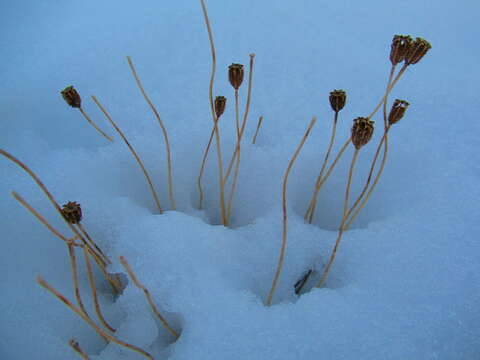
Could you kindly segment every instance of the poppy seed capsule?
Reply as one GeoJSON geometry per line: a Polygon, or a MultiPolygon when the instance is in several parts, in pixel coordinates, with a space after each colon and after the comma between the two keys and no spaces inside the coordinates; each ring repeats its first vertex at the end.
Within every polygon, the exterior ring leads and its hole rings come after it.
{"type": "Polygon", "coordinates": [[[398,99],[396,99],[393,104],[389,114],[388,121],[389,125],[395,124],[396,123],[403,117],[405,112],[409,105],[410,104],[406,101],[398,99]]]}
{"type": "Polygon", "coordinates": [[[76,202],[69,202],[65,204],[64,204],[61,209],[63,217],[70,223],[75,224],[80,222],[82,218],[82,211],[80,206],[81,205],[76,202]]]}
{"type": "Polygon", "coordinates": [[[345,106],[346,100],[346,94],[344,90],[333,90],[330,94],[329,99],[331,107],[332,107],[333,111],[338,112],[345,106]]]}
{"type": "Polygon", "coordinates": [[[392,65],[396,65],[401,62],[405,61],[405,56],[409,50],[413,42],[412,38],[409,36],[395,35],[392,40],[390,56],[390,60],[392,65]]]}
{"type": "Polygon", "coordinates": [[[405,56],[405,64],[408,65],[415,64],[419,62],[428,51],[431,47],[431,44],[427,41],[421,38],[417,37],[415,41],[413,42],[412,43],[407,52],[405,56]]]}
{"type": "Polygon", "coordinates": [[[216,96],[214,103],[214,106],[217,120],[223,113],[224,113],[226,105],[226,98],[222,96],[216,96]]]}
{"type": "Polygon", "coordinates": [[[80,108],[81,106],[81,100],[80,96],[73,86],[69,86],[60,92],[63,98],[67,103],[69,105],[72,107],[76,108],[80,108]]]}
{"type": "Polygon", "coordinates": [[[243,65],[241,64],[236,64],[234,63],[229,66],[229,70],[228,74],[229,76],[229,80],[231,84],[234,88],[236,90],[238,90],[241,85],[243,81],[244,75],[243,65]]]}
{"type": "Polygon", "coordinates": [[[358,151],[361,147],[369,142],[373,134],[374,128],[374,122],[368,118],[359,117],[354,120],[354,124],[351,131],[352,133],[352,143],[358,151]]]}

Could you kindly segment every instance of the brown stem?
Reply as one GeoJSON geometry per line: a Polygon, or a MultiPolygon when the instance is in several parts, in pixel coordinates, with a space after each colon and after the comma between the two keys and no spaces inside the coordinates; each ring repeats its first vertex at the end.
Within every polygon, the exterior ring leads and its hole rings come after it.
{"type": "Polygon", "coordinates": [[[207,145],[205,149],[203,157],[199,174],[197,178],[197,184],[199,191],[199,209],[203,209],[203,202],[204,194],[203,189],[201,184],[201,180],[203,176],[204,171],[209,150],[210,149],[214,134],[215,134],[215,128],[216,127],[212,128],[211,134],[207,145]]]}
{"type": "Polygon", "coordinates": [[[319,288],[323,286],[326,281],[337,252],[344,230],[344,226],[348,209],[348,205],[352,176],[355,164],[358,156],[359,151],[360,150],[356,149],[353,156],[349,172],[348,183],[347,183],[342,220],[339,229],[339,233],[333,250],[328,263],[320,280],[317,286],[319,288]]]}
{"type": "Polygon", "coordinates": [[[132,72],[136,82],[143,96],[150,107],[155,116],[158,121],[162,131],[165,143],[167,156],[168,175],[169,193],[169,197],[171,205],[171,209],[175,211],[176,207],[173,191],[173,183],[172,166],[170,146],[167,132],[162,120],[157,110],[147,95],[138,76],[132,60],[128,55],[127,59],[132,72]]]}
{"type": "Polygon", "coordinates": [[[84,360],[90,360],[90,359],[86,353],[82,350],[79,344],[75,339],[71,339],[69,342],[70,347],[84,360]]]}
{"type": "MultiPolygon", "coordinates": [[[[344,144],[338,153],[333,162],[329,167],[329,168],[326,175],[321,179],[320,183],[316,184],[316,186],[315,191],[318,193],[323,185],[328,179],[340,158],[341,158],[351,141],[350,137],[344,144]]],[[[311,214],[310,213],[313,207],[313,202],[311,201],[308,209],[307,210],[307,214],[311,214]]]]}
{"type": "Polygon", "coordinates": [[[311,224],[313,220],[314,213],[316,208],[318,195],[319,190],[317,190],[317,186],[321,181],[333,146],[336,133],[336,129],[338,117],[338,112],[335,112],[333,126],[329,144],[328,149],[323,162],[321,169],[317,178],[315,187],[310,204],[311,204],[307,211],[305,215],[305,219],[311,224]]]}
{"type": "Polygon", "coordinates": [[[76,225],[85,237],[89,242],[91,246],[93,246],[98,254],[96,255],[100,254],[103,259],[106,263],[107,264],[111,264],[111,262],[109,259],[98,246],[93,240],[87,232],[86,230],[80,222],[79,221],[76,225]]]}
{"type": "MultiPolygon", "coordinates": [[[[240,141],[241,141],[245,129],[246,123],[248,116],[250,105],[252,86],[253,73],[253,69],[255,53],[250,54],[249,72],[248,89],[247,100],[241,128],[240,133],[240,141]]],[[[225,183],[227,182],[229,177],[236,157],[239,150],[236,144],[234,152],[231,159],[223,181],[225,183]]]]}
{"type": "Polygon", "coordinates": [[[130,344],[118,339],[102,329],[93,322],[89,316],[80,309],[76,307],[66,298],[49,284],[41,277],[37,277],[37,283],[51,293],[61,301],[69,308],[79,316],[97,332],[100,336],[127,348],[133,351],[137,352],[141,354],[150,360],[155,360],[152,355],[140,348],[130,344]]]}
{"type": "Polygon", "coordinates": [[[260,116],[258,121],[257,126],[252,142],[252,144],[255,144],[256,142],[257,136],[258,134],[263,121],[263,116],[260,116]]]}
{"type": "MultiPolygon", "coordinates": [[[[241,152],[241,142],[243,135],[246,123],[248,116],[251,98],[252,81],[253,69],[253,63],[255,54],[250,54],[250,62],[249,75],[248,90],[246,106],[242,123],[241,131],[237,126],[237,130],[236,162],[232,184],[228,202],[227,221],[230,222],[231,211],[233,199],[237,183],[240,164],[241,152]]],[[[238,118],[238,93],[236,90],[236,106],[237,120],[238,118]]],[[[226,180],[228,179],[228,175],[226,180]]],[[[235,152],[234,155],[235,158],[235,152]]]]}
{"type": "Polygon", "coordinates": [[[221,153],[220,138],[218,124],[218,120],[216,117],[213,99],[213,87],[215,75],[216,65],[216,56],[214,43],[213,36],[209,20],[208,15],[207,9],[205,5],[204,0],[200,0],[201,5],[207,29],[210,44],[212,60],[212,64],[210,81],[209,86],[209,97],[210,105],[214,127],[215,137],[217,150],[217,154],[219,174],[220,200],[221,220],[223,225],[227,227],[228,223],[226,218],[225,201],[224,189],[223,174],[223,162],[221,153]]]}
{"type": "Polygon", "coordinates": [[[77,303],[83,312],[88,316],[88,314],[85,308],[81,299],[80,291],[79,286],[78,279],[77,260],[76,262],[75,250],[73,244],[69,243],[67,245],[71,264],[72,278],[72,279],[74,286],[74,292],[77,303]]]}
{"type": "Polygon", "coordinates": [[[88,252],[87,247],[83,246],[82,247],[85,257],[85,261],[87,269],[87,273],[90,286],[92,291],[92,295],[94,302],[95,310],[97,314],[98,318],[104,327],[113,332],[117,330],[110,326],[105,319],[101,311],[100,305],[98,299],[96,288],[94,280],[92,266],[90,261],[88,252]]]}
{"type": "Polygon", "coordinates": [[[91,95],[93,100],[100,109],[111,124],[122,138],[139,165],[147,181],[149,186],[155,202],[160,214],[163,213],[157,193],[155,190],[153,183],[143,163],[138,155],[121,130],[113,120],[111,117],[95,96],[91,95]]]}
{"type": "Polygon", "coordinates": [[[122,256],[119,257],[121,263],[124,267],[127,272],[135,285],[137,287],[143,291],[145,296],[153,311],[160,321],[165,328],[177,339],[179,338],[179,334],[169,325],[167,321],[160,313],[153,301],[149,291],[144,285],[140,283],[133,270],[130,266],[126,259],[122,256]]]}
{"type": "Polygon", "coordinates": [[[289,163],[286,171],[284,177],[282,188],[282,203],[283,221],[282,242],[280,252],[279,260],[270,291],[267,298],[266,305],[271,306],[274,293],[276,289],[277,285],[282,269],[284,261],[286,244],[287,234],[288,219],[287,215],[286,198],[286,191],[288,179],[291,170],[293,165],[301,150],[307,138],[317,119],[316,117],[313,117],[305,133],[292,158],[289,163]]]}
{"type": "Polygon", "coordinates": [[[90,118],[83,109],[83,108],[80,107],[79,109],[81,113],[88,122],[103,136],[110,141],[113,142],[113,139],[100,129],[90,118]]]}

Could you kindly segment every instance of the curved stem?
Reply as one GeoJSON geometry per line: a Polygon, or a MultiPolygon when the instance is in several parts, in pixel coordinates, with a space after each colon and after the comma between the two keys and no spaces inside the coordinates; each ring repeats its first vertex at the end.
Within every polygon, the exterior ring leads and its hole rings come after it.
{"type": "Polygon", "coordinates": [[[69,342],[70,347],[84,360],[90,360],[90,359],[86,353],[81,348],[79,344],[75,339],[71,339],[69,342]]]}
{"type": "Polygon", "coordinates": [[[138,155],[121,130],[114,121],[96,97],[92,95],[93,100],[103,113],[110,123],[118,133],[121,137],[125,143],[136,160],[142,171],[147,181],[149,186],[158,210],[161,215],[163,213],[158,196],[155,189],[152,181],[143,163],[138,155]]]}
{"type": "Polygon", "coordinates": [[[167,156],[168,175],[169,193],[169,197],[171,205],[171,209],[174,210],[176,209],[175,199],[173,193],[173,183],[172,166],[170,146],[168,137],[166,129],[157,110],[147,95],[144,89],[138,76],[132,60],[128,55],[127,59],[132,72],[136,82],[143,96],[150,107],[155,116],[158,121],[162,131],[165,143],[167,156]]]}
{"type": "Polygon", "coordinates": [[[329,144],[328,149],[326,154],[319,174],[317,178],[315,188],[310,203],[310,205],[305,215],[305,219],[311,224],[313,220],[314,213],[316,208],[319,189],[317,190],[318,185],[321,181],[332,149],[336,133],[336,129],[338,117],[338,112],[335,112],[333,126],[329,144]]]}
{"type": "Polygon", "coordinates": [[[117,330],[110,326],[105,319],[101,311],[100,305],[98,299],[96,288],[94,280],[92,266],[90,261],[87,247],[83,246],[82,247],[84,253],[85,261],[87,269],[87,274],[92,293],[92,297],[94,302],[95,310],[97,314],[98,318],[104,327],[113,332],[117,330]]]}
{"type": "Polygon", "coordinates": [[[355,164],[358,156],[359,151],[360,150],[356,149],[353,156],[349,172],[349,176],[346,189],[342,219],[339,229],[339,233],[333,250],[328,263],[320,280],[316,287],[321,288],[326,281],[337,252],[343,233],[345,229],[344,226],[348,209],[348,205],[352,176],[355,164]]]}
{"type": "Polygon", "coordinates": [[[201,184],[201,180],[203,176],[205,166],[208,155],[209,149],[210,149],[214,134],[215,134],[215,128],[216,127],[212,128],[211,134],[207,145],[205,149],[201,165],[199,174],[197,178],[197,184],[199,191],[199,209],[202,209],[203,205],[204,192],[201,184]]]}
{"type": "Polygon", "coordinates": [[[79,316],[97,332],[100,336],[127,348],[133,351],[135,351],[141,354],[150,360],[155,360],[152,355],[140,348],[130,344],[118,339],[102,329],[93,322],[89,316],[84,312],[80,309],[76,307],[66,298],[49,284],[42,278],[38,276],[37,283],[51,293],[61,301],[69,308],[79,316]]]}
{"type": "Polygon", "coordinates": [[[144,285],[140,283],[133,270],[130,266],[126,259],[122,256],[120,256],[119,259],[135,285],[137,287],[143,291],[146,298],[153,311],[165,328],[177,339],[179,338],[179,334],[169,325],[167,321],[160,313],[153,301],[149,291],[144,285]]]}
{"type": "Polygon", "coordinates": [[[205,5],[204,0],[200,0],[201,5],[204,18],[207,28],[211,51],[212,61],[211,75],[210,79],[209,88],[209,98],[212,117],[214,125],[215,138],[217,150],[217,155],[219,174],[220,200],[221,221],[224,226],[227,226],[228,224],[226,217],[225,204],[224,185],[223,178],[223,162],[221,153],[220,138],[218,124],[218,120],[216,117],[213,98],[213,87],[215,75],[216,67],[216,56],[214,43],[213,36],[209,20],[208,15],[207,9],[205,5]]]}
{"type": "Polygon", "coordinates": [[[112,142],[113,142],[113,139],[100,129],[90,118],[81,107],[79,109],[81,113],[88,122],[103,136],[108,140],[112,142]]]}
{"type": "Polygon", "coordinates": [[[282,269],[284,261],[286,245],[287,233],[288,219],[287,215],[286,198],[286,191],[288,180],[289,175],[293,165],[295,162],[307,138],[317,119],[316,117],[313,117],[305,133],[292,158],[289,163],[286,171],[284,177],[282,188],[282,201],[283,221],[282,242],[280,252],[279,260],[270,291],[269,292],[266,303],[267,306],[271,306],[274,293],[276,289],[277,285],[282,269]]]}

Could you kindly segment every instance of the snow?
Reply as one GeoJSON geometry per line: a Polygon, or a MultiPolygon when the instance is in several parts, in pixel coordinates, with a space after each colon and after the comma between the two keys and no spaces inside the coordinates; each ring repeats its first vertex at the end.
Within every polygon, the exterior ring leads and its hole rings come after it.
{"type": "MultiPolygon", "coordinates": [[[[234,101],[226,70],[231,63],[248,64],[248,54],[255,53],[252,105],[242,147],[242,160],[230,229],[219,224],[217,156],[212,146],[204,178],[205,210],[198,210],[197,177],[204,148],[212,129],[207,95],[211,61],[207,34],[198,1],[157,2],[153,1],[14,2],[6,0],[0,7],[2,71],[0,75],[1,148],[15,155],[35,171],[61,204],[75,200],[83,206],[83,225],[113,261],[108,271],[126,274],[118,259],[124,255],[160,310],[180,336],[177,341],[156,318],[142,292],[130,279],[124,292],[116,298],[98,270],[95,274],[102,310],[118,338],[142,348],[158,359],[396,359],[477,359],[480,355],[480,319],[479,166],[476,160],[479,147],[478,50],[475,46],[477,2],[417,1],[390,2],[318,1],[207,1],[217,52],[215,95],[227,96],[227,110],[219,121],[225,162],[235,146],[234,101]],[[340,115],[333,155],[348,137],[353,118],[368,115],[384,91],[390,65],[388,55],[393,34],[408,34],[428,39],[433,47],[423,60],[409,68],[389,99],[402,98],[412,103],[403,119],[391,129],[387,166],[370,201],[342,241],[325,288],[313,289],[311,280],[301,296],[295,295],[293,284],[312,266],[320,273],[336,240],[352,151],[348,150],[321,192],[314,225],[302,220],[328,144],[333,115],[328,103],[329,90],[346,89],[348,100],[340,115]],[[281,187],[283,174],[313,114],[319,118],[293,168],[287,190],[288,232],[285,263],[271,308],[265,305],[279,256],[282,231],[281,187]],[[149,95],[157,107],[170,135],[177,211],[169,209],[165,151],[161,130],[136,86],[124,56],[130,55],[149,95]],[[141,172],[127,148],[89,98],[93,94],[99,98],[145,162],[166,212],[160,216],[141,172]],[[109,144],[74,110],[64,103],[58,91],[71,84],[80,92],[85,110],[103,130],[116,138],[109,144]],[[255,145],[250,144],[260,114],[266,116],[255,145]]],[[[40,275],[74,303],[68,249],[9,195],[14,189],[65,235],[70,232],[33,181],[16,164],[0,159],[0,227],[2,235],[0,258],[0,359],[78,359],[67,342],[74,337],[92,360],[142,359],[142,355],[103,340],[75,314],[34,281],[40,275]]],[[[379,116],[373,141],[361,149],[352,186],[352,197],[362,189],[375,148],[381,136],[379,116]]],[[[78,251],[80,287],[86,307],[95,319],[83,255],[78,251]]],[[[240,109],[245,105],[246,79],[240,90],[240,109]]]]}

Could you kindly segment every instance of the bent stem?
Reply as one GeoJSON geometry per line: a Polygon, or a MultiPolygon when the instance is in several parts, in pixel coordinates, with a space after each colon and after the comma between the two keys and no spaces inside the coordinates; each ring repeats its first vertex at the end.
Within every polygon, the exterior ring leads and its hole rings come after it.
{"type": "Polygon", "coordinates": [[[153,301],[149,291],[144,285],[140,283],[133,270],[130,266],[126,259],[122,256],[119,257],[121,263],[134,283],[136,287],[137,287],[143,291],[145,296],[153,311],[160,321],[165,328],[177,339],[179,338],[179,334],[169,325],[167,321],[160,313],[153,301]]]}
{"type": "Polygon", "coordinates": [[[125,143],[136,160],[142,171],[147,181],[158,210],[161,215],[163,213],[158,196],[155,189],[152,181],[143,163],[138,155],[121,130],[113,120],[111,117],[95,96],[91,95],[93,100],[100,109],[111,124],[121,137],[125,143]]]}
{"type": "Polygon", "coordinates": [[[337,239],[333,250],[328,263],[320,280],[316,287],[322,287],[326,281],[337,252],[344,230],[345,230],[344,225],[346,220],[350,190],[352,176],[355,164],[359,153],[359,149],[355,149],[355,151],[351,163],[347,185],[346,189],[342,219],[337,239]]]}
{"type": "Polygon", "coordinates": [[[83,109],[81,106],[79,109],[81,113],[88,122],[103,136],[108,140],[112,142],[113,142],[113,139],[100,129],[90,118],[83,109]]]}
{"type": "Polygon", "coordinates": [[[289,163],[286,171],[284,177],[282,188],[282,201],[283,223],[282,240],[279,259],[277,267],[272,284],[271,288],[268,295],[266,303],[267,306],[271,306],[273,296],[275,292],[277,285],[282,269],[284,261],[286,244],[288,222],[286,202],[286,191],[288,180],[289,175],[293,165],[295,162],[307,138],[317,119],[316,117],[313,117],[305,133],[292,158],[289,163]]]}
{"type": "Polygon", "coordinates": [[[264,116],[260,116],[258,121],[257,126],[252,142],[252,144],[256,144],[256,140],[261,126],[263,121],[264,116]]]}
{"type": "Polygon", "coordinates": [[[176,207],[173,191],[173,183],[172,166],[170,146],[167,132],[162,120],[157,110],[147,95],[138,76],[132,60],[128,55],[127,59],[132,72],[136,82],[143,96],[150,107],[155,116],[158,121],[162,131],[165,143],[167,156],[168,175],[169,193],[169,197],[171,205],[171,209],[175,211],[176,207]]]}
{"type": "Polygon", "coordinates": [[[204,0],[200,0],[201,5],[208,34],[210,44],[212,60],[212,64],[210,81],[209,86],[209,97],[210,105],[214,126],[215,138],[217,150],[217,154],[219,174],[220,200],[221,221],[224,226],[228,226],[228,222],[226,218],[225,201],[224,189],[223,174],[223,164],[221,152],[220,139],[218,124],[218,120],[215,113],[213,98],[213,87],[215,75],[216,65],[216,56],[214,43],[213,36],[209,20],[208,15],[207,9],[205,5],[204,0]]]}
{"type": "Polygon", "coordinates": [[[92,293],[92,297],[94,301],[95,310],[98,318],[104,327],[111,331],[111,332],[115,332],[116,330],[115,328],[111,327],[105,319],[101,311],[100,305],[98,299],[95,282],[94,281],[92,266],[89,257],[88,249],[84,246],[82,246],[85,258],[86,268],[87,266],[87,272],[88,278],[92,293]]]}
{"type": "Polygon", "coordinates": [[[321,181],[332,149],[336,133],[336,129],[338,117],[338,111],[336,111],[334,116],[334,120],[329,144],[327,152],[319,174],[317,178],[315,187],[310,204],[311,204],[307,211],[305,215],[305,220],[311,224],[313,220],[314,213],[316,208],[318,195],[319,190],[317,190],[318,185],[321,181]]]}
{"type": "MultiPolygon", "coordinates": [[[[248,89],[247,100],[243,119],[241,129],[238,128],[238,91],[235,89],[236,105],[237,131],[237,142],[236,149],[232,158],[232,161],[235,157],[236,152],[236,162],[233,179],[229,196],[227,212],[227,221],[230,222],[232,204],[237,182],[239,169],[240,165],[241,143],[248,116],[250,106],[252,85],[253,67],[253,63],[255,54],[250,54],[249,76],[248,89]]],[[[228,175],[227,175],[224,181],[228,181],[228,175]]]]}
{"type": "Polygon", "coordinates": [[[97,332],[100,336],[127,348],[138,353],[139,353],[150,360],[155,360],[152,355],[140,348],[130,344],[118,339],[102,329],[93,322],[89,316],[84,312],[80,309],[76,307],[66,298],[41,277],[37,277],[37,283],[53,295],[67,306],[71,310],[79,316],[97,332]]]}
{"type": "Polygon", "coordinates": [[[93,240],[87,232],[86,230],[81,223],[82,222],[79,222],[76,224],[78,228],[89,242],[91,246],[93,246],[98,253],[99,254],[101,255],[106,264],[111,264],[111,262],[109,259],[98,246],[93,240]]]}

